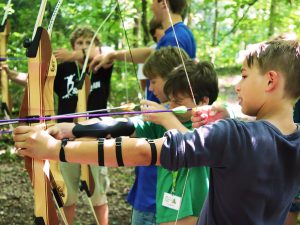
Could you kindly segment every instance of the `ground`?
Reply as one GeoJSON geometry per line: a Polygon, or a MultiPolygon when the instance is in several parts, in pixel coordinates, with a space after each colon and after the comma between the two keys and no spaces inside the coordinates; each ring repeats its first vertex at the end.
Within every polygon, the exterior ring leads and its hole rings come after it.
{"type": "MultiPolygon", "coordinates": [[[[24,169],[23,159],[18,158],[15,160],[10,162],[6,160],[1,160],[0,175],[0,185],[1,189],[0,196],[0,225],[32,225],[33,223],[32,217],[33,211],[32,188],[27,173],[24,169]]],[[[126,225],[130,224],[130,218],[131,210],[130,206],[126,203],[125,199],[133,180],[133,168],[110,168],[109,170],[111,182],[111,186],[108,193],[110,225],[126,225]]],[[[95,224],[93,217],[87,202],[86,195],[82,193],[77,210],[76,225],[90,225],[95,224]]]]}

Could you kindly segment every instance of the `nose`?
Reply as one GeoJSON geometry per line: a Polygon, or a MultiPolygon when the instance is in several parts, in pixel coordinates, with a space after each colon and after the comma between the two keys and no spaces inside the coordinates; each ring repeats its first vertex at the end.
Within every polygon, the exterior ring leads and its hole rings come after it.
{"type": "Polygon", "coordinates": [[[242,81],[239,81],[235,86],[235,91],[238,93],[240,90],[240,82],[242,81]]]}
{"type": "Polygon", "coordinates": [[[149,90],[153,92],[153,83],[152,85],[150,81],[149,90]]]}
{"type": "Polygon", "coordinates": [[[89,45],[86,43],[85,44],[84,43],[82,47],[84,48],[82,49],[88,49],[89,45]]]}

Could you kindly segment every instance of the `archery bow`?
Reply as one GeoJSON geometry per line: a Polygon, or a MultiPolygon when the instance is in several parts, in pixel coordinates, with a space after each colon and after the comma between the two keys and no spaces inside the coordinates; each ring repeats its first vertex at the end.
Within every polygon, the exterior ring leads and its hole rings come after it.
{"type": "MultiPolygon", "coordinates": [[[[94,191],[95,186],[91,171],[90,166],[85,164],[81,164],[81,178],[80,176],[81,184],[80,189],[86,193],[88,197],[88,202],[96,222],[99,225],[99,222],[96,214],[92,204],[91,197],[94,191]]],[[[87,105],[86,105],[89,92],[90,88],[90,81],[88,76],[84,75],[83,74],[80,86],[76,87],[78,88],[78,93],[77,112],[81,112],[86,111],[87,107],[87,105]]],[[[78,118],[78,122],[86,120],[83,118],[79,119],[78,118]]]]}
{"type": "MultiPolygon", "coordinates": [[[[24,46],[27,48],[28,66],[28,82],[20,112],[21,117],[27,117],[31,118],[36,116],[45,115],[45,106],[46,106],[44,94],[45,94],[45,84],[48,76],[48,74],[52,52],[50,40],[48,32],[40,26],[41,25],[47,1],[46,0],[42,0],[37,20],[35,26],[32,38],[32,42],[24,42],[24,46]],[[33,92],[33,88],[38,88],[38,93],[33,92]]],[[[67,224],[63,213],[60,209],[62,205],[62,200],[59,191],[49,167],[49,162],[28,158],[25,158],[25,166],[28,172],[32,182],[34,190],[34,196],[35,208],[34,212],[36,225],[55,225],[59,223],[52,197],[50,189],[52,189],[57,205],[64,222],[67,224]]],[[[50,78],[54,71],[53,69],[50,72],[50,78]]]]}
{"type": "MultiPolygon", "coordinates": [[[[41,115],[44,115],[44,103],[42,95],[46,76],[48,70],[52,52],[49,37],[47,31],[40,27],[45,10],[47,0],[42,0],[38,16],[33,33],[32,43],[27,42],[23,44],[27,47],[28,67],[28,82],[20,112],[20,117],[33,117],[41,115]],[[34,88],[38,88],[38,93],[34,93],[34,88]]],[[[44,172],[45,161],[38,160],[26,157],[25,160],[25,166],[31,179],[34,191],[34,197],[35,207],[34,212],[35,218],[34,220],[36,225],[46,225],[58,224],[58,218],[55,209],[50,190],[50,184],[46,174],[50,174],[47,168],[44,172]]]]}
{"type": "MultiPolygon", "coordinates": [[[[12,107],[10,98],[9,93],[9,86],[8,75],[3,67],[5,63],[6,62],[2,61],[1,60],[0,65],[2,67],[1,74],[1,89],[2,101],[1,108],[4,114],[4,118],[9,119],[11,116],[11,111],[12,107]]],[[[0,28],[0,55],[2,58],[6,58],[8,36],[10,31],[10,25],[7,19],[8,15],[9,8],[12,0],[8,0],[5,10],[5,11],[0,28]]],[[[10,125],[10,129],[13,129],[12,125],[10,125]]]]}
{"type": "MultiPolygon", "coordinates": [[[[54,199],[55,197],[55,202],[60,214],[64,224],[68,224],[65,214],[62,208],[66,201],[67,195],[67,189],[63,178],[60,170],[60,166],[59,162],[54,161],[50,161],[50,172],[48,176],[51,186],[54,199]]],[[[51,61],[49,69],[46,78],[44,91],[43,95],[45,110],[49,115],[55,115],[54,108],[54,95],[53,90],[54,82],[57,70],[57,62],[54,54],[51,54],[51,61]]],[[[48,31],[49,39],[51,38],[52,30],[55,19],[58,13],[60,7],[63,1],[64,0],[58,0],[50,20],[47,31],[48,31]]]]}

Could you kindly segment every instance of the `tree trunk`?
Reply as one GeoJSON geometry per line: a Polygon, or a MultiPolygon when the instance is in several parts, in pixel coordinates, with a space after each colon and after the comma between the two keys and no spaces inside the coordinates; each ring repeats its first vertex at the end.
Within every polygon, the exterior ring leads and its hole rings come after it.
{"type": "MultiPolygon", "coordinates": [[[[139,16],[135,16],[134,19],[133,35],[134,40],[132,45],[134,48],[138,47],[138,41],[140,38],[140,21],[139,16]]],[[[139,8],[137,4],[135,2],[134,7],[136,8],[137,12],[139,12],[139,8]]]]}
{"type": "Polygon", "coordinates": [[[188,1],[187,2],[187,8],[185,17],[188,19],[186,19],[187,21],[187,26],[190,27],[192,23],[192,12],[191,14],[192,4],[193,4],[191,0],[190,0],[188,1]]]}
{"type": "Polygon", "coordinates": [[[218,0],[215,0],[215,11],[214,18],[213,29],[212,42],[212,46],[217,46],[217,42],[218,30],[218,13],[219,15],[218,8],[218,0]]]}
{"type": "Polygon", "coordinates": [[[274,34],[275,24],[276,8],[276,0],[271,0],[270,11],[269,24],[268,33],[268,37],[270,37],[274,34]]]}
{"type": "Polygon", "coordinates": [[[147,19],[147,0],[142,0],[142,10],[141,25],[143,29],[144,33],[143,38],[143,42],[145,46],[149,43],[150,39],[150,35],[149,30],[147,19]]]}

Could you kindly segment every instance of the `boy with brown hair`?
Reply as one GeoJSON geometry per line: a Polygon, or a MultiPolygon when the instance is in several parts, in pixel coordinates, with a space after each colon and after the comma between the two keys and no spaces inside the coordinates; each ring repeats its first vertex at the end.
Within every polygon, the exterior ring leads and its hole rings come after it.
{"type": "MultiPolygon", "coordinates": [[[[88,48],[95,33],[93,29],[88,26],[82,26],[75,29],[70,36],[70,43],[72,50],[70,51],[66,49],[59,49],[55,51],[55,56],[61,63],[58,65],[57,72],[54,83],[54,90],[58,98],[58,115],[64,114],[75,113],[78,102],[78,86],[80,82],[82,82],[81,72],[88,48]]],[[[91,83],[86,105],[88,111],[100,109],[106,109],[110,90],[110,84],[112,71],[112,67],[106,69],[102,68],[95,73],[91,73],[87,74],[91,83]]],[[[90,169],[95,185],[94,192],[91,197],[91,200],[97,219],[101,225],[108,225],[108,206],[106,193],[109,186],[108,172],[106,167],[99,167],[91,166],[90,169]]],[[[79,164],[69,163],[62,162],[60,166],[63,177],[67,187],[67,196],[64,208],[69,224],[73,224],[75,217],[75,210],[78,199],[80,178],[81,173],[79,164]]],[[[110,50],[106,47],[102,46],[98,37],[96,36],[91,49],[91,53],[88,58],[92,59],[98,52],[105,52],[110,50]]],[[[58,122],[70,122],[74,119],[62,119],[58,122]]]]}

